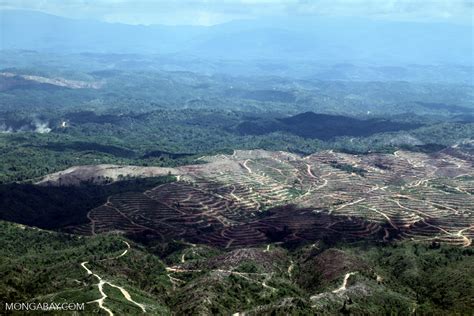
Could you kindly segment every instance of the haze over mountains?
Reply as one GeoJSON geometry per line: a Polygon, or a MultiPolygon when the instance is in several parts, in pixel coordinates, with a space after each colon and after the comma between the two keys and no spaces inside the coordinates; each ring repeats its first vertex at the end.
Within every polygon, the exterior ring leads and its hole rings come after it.
{"type": "Polygon", "coordinates": [[[467,25],[459,25],[443,23],[421,23],[365,19],[361,18],[314,17],[273,18],[236,21],[208,27],[194,26],[129,25],[86,20],[71,19],[34,11],[14,10],[0,10],[1,30],[0,49],[25,49],[43,52],[70,53],[89,52],[98,53],[168,54],[218,60],[284,60],[293,61],[304,60],[325,63],[346,63],[390,65],[419,64],[423,65],[438,64],[473,65],[472,29],[467,25]]]}

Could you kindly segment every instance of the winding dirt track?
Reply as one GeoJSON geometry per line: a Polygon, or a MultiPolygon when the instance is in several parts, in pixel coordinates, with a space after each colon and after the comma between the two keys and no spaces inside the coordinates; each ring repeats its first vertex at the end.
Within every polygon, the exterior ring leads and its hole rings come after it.
{"type": "Polygon", "coordinates": [[[309,176],[313,178],[317,178],[316,175],[315,177],[311,170],[311,165],[307,164],[306,163],[307,168],[307,172],[309,176]]]}
{"type": "MultiPolygon", "coordinates": [[[[101,295],[102,296],[98,299],[87,303],[98,303],[99,307],[109,314],[110,316],[114,315],[112,311],[104,305],[104,300],[108,297],[104,290],[104,285],[108,285],[112,287],[117,288],[122,294],[126,300],[132,303],[137,306],[141,309],[143,313],[147,313],[144,305],[137,302],[133,300],[129,292],[123,288],[110,282],[105,280],[97,274],[92,272],[86,265],[89,261],[85,261],[80,264],[86,271],[88,275],[92,275],[96,277],[100,282],[96,284],[101,295]]],[[[130,244],[123,240],[127,247],[122,254],[118,256],[103,260],[115,260],[120,258],[126,255],[130,248],[130,244]]]]}
{"type": "Polygon", "coordinates": [[[358,272],[348,272],[344,277],[343,283],[342,284],[339,288],[332,291],[332,293],[336,293],[335,294],[343,291],[346,290],[347,283],[351,275],[353,275],[357,273],[358,272]]]}
{"type": "Polygon", "coordinates": [[[247,165],[247,164],[250,160],[251,159],[247,159],[243,164],[243,166],[248,172],[249,173],[250,173],[251,175],[252,171],[247,165]]]}

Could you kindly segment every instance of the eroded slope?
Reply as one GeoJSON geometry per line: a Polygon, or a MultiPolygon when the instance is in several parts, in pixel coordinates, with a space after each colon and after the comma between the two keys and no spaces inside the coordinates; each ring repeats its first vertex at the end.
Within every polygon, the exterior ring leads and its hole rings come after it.
{"type": "Polygon", "coordinates": [[[259,245],[277,241],[290,242],[310,241],[325,238],[347,239],[351,240],[365,238],[387,241],[395,239],[409,239],[423,241],[437,241],[470,247],[474,231],[474,189],[473,156],[468,152],[455,147],[433,154],[428,154],[400,151],[390,154],[353,155],[326,151],[303,157],[284,152],[270,152],[261,150],[237,151],[232,154],[199,158],[207,163],[180,167],[169,171],[177,176],[178,181],[161,185],[145,192],[135,192],[110,196],[106,204],[89,211],[89,224],[67,228],[68,231],[85,234],[94,234],[111,231],[121,231],[132,234],[144,234],[152,238],[175,238],[227,248],[259,245]]]}

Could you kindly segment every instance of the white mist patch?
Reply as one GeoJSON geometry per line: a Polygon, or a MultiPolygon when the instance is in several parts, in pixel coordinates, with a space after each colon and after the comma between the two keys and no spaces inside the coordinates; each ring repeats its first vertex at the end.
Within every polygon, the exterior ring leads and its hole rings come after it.
{"type": "Polygon", "coordinates": [[[7,127],[4,123],[1,123],[0,126],[0,133],[12,133],[13,131],[11,127],[7,127]]]}
{"type": "Polygon", "coordinates": [[[44,122],[40,120],[36,119],[34,119],[32,123],[33,123],[34,127],[35,127],[34,132],[43,134],[44,133],[48,133],[52,130],[49,126],[49,124],[48,122],[44,122]]]}
{"type": "Polygon", "coordinates": [[[36,124],[35,122],[35,132],[40,133],[48,133],[52,130],[49,127],[48,123],[40,123],[36,124]]]}
{"type": "Polygon", "coordinates": [[[20,127],[13,125],[8,125],[4,122],[0,123],[0,133],[12,133],[31,132],[38,133],[42,134],[51,132],[52,130],[49,125],[49,122],[40,120],[41,119],[34,118],[31,122],[20,126],[20,127]]]}

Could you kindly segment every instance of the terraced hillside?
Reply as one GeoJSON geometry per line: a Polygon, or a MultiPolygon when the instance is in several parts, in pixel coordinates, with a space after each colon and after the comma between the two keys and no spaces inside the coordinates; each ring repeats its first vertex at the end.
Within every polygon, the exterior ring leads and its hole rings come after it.
{"type": "Polygon", "coordinates": [[[320,239],[352,240],[365,239],[384,241],[397,240],[434,241],[467,247],[471,246],[474,235],[474,157],[470,151],[457,147],[431,154],[403,151],[387,154],[355,155],[326,151],[303,157],[288,152],[272,152],[260,150],[236,151],[232,154],[198,158],[205,163],[176,168],[170,171],[178,175],[176,182],[164,184],[144,192],[135,192],[110,196],[105,204],[91,210],[88,214],[89,223],[65,228],[68,232],[92,235],[113,231],[119,231],[165,240],[171,238],[229,249],[260,245],[274,242],[295,243],[320,239]]]}

